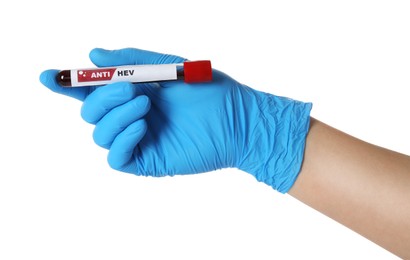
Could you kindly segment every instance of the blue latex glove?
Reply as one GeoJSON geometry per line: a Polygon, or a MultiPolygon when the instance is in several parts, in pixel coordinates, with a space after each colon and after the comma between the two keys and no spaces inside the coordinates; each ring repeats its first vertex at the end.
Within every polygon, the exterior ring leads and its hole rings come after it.
{"type": "MultiPolygon", "coordinates": [[[[236,167],[253,175],[259,180],[284,193],[290,189],[296,179],[302,164],[306,136],[309,128],[311,104],[280,97],[254,90],[236,81],[220,71],[213,70],[213,81],[208,83],[187,84],[181,81],[173,81],[158,83],[133,84],[124,82],[110,84],[102,87],[64,88],[58,85],[55,79],[58,70],[49,70],[41,73],[40,80],[45,86],[56,92],[84,101],[81,113],[84,120],[96,126],[93,136],[96,143],[109,150],[108,163],[114,169],[125,172],[148,176],[159,176],[200,173],[228,167],[236,167]]],[[[122,65],[176,63],[184,61],[181,57],[128,48],[114,51],[95,49],[90,52],[90,59],[98,67],[122,65]]]]}

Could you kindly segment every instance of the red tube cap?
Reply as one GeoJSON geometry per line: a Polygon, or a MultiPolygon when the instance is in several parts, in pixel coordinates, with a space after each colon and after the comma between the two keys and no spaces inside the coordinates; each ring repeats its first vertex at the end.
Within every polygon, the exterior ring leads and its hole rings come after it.
{"type": "Polygon", "coordinates": [[[202,60],[198,61],[188,61],[184,62],[184,81],[187,83],[194,83],[207,82],[212,81],[212,69],[210,60],[202,60]]]}

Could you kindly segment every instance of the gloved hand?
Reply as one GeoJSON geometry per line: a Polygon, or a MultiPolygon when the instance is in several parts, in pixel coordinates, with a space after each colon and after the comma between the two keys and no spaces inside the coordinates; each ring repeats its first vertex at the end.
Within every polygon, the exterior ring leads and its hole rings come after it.
{"type": "MultiPolygon", "coordinates": [[[[311,104],[300,102],[258,91],[239,83],[220,71],[213,70],[213,81],[206,83],[187,84],[181,81],[133,84],[124,82],[110,84],[102,87],[66,88],[59,86],[55,79],[58,70],[47,70],[41,74],[40,81],[51,90],[84,101],[81,113],[84,120],[96,125],[93,136],[96,143],[109,150],[108,163],[113,169],[138,175],[159,176],[199,173],[229,167],[236,167],[253,175],[259,180],[284,193],[288,191],[296,179],[302,164],[306,136],[309,128],[311,104]]],[[[176,63],[184,61],[181,57],[128,48],[114,51],[95,49],[90,52],[90,59],[98,67],[122,65],[176,63]]]]}

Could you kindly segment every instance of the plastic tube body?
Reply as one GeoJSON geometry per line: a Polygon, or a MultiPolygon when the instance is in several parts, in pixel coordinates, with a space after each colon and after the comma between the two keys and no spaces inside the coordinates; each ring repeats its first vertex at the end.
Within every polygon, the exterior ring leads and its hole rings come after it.
{"type": "Polygon", "coordinates": [[[120,81],[127,81],[135,83],[146,82],[150,82],[176,80],[180,77],[183,77],[185,82],[188,83],[207,82],[212,80],[212,70],[210,61],[206,60],[201,61],[188,61],[181,64],[169,64],[147,65],[131,65],[115,67],[63,70],[58,73],[57,80],[61,86],[70,87],[98,86],[120,81]]]}

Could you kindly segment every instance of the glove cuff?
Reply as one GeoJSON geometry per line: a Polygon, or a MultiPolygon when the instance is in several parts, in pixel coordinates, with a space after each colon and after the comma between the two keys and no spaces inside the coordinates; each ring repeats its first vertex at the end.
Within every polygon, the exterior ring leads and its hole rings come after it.
{"type": "Polygon", "coordinates": [[[258,106],[257,112],[251,117],[256,118],[248,136],[247,149],[239,168],[255,176],[257,180],[265,183],[282,193],[287,193],[295,181],[300,171],[303,160],[307,133],[309,132],[311,103],[306,103],[265,93],[257,92],[255,100],[258,106]]]}

